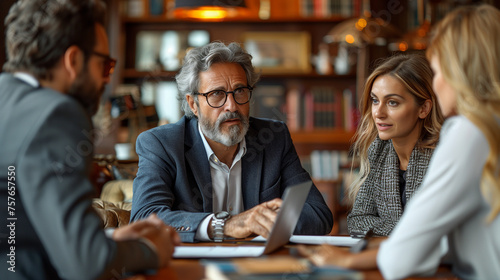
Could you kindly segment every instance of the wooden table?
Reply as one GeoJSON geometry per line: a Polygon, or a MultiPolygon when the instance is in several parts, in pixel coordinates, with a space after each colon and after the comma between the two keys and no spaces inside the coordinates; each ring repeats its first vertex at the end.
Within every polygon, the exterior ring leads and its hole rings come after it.
{"type": "MultiPolygon", "coordinates": [[[[140,275],[144,277],[137,277],[137,279],[156,280],[199,280],[204,279],[205,273],[205,268],[200,264],[199,259],[173,259],[168,267],[158,270],[155,275],[140,275]]],[[[449,267],[441,266],[433,277],[418,277],[406,278],[409,279],[433,279],[438,280],[449,279],[458,280],[458,278],[453,275],[449,267]]],[[[383,278],[379,271],[375,269],[376,270],[362,271],[363,278],[369,280],[382,280],[383,278]]],[[[279,256],[290,255],[290,249],[297,245],[289,244],[271,254],[269,257],[274,257],[279,256]]],[[[194,244],[183,244],[181,245],[196,246],[214,246],[214,243],[198,243],[194,244]]],[[[225,243],[224,246],[234,246],[234,244],[229,243],[225,243]]]]}

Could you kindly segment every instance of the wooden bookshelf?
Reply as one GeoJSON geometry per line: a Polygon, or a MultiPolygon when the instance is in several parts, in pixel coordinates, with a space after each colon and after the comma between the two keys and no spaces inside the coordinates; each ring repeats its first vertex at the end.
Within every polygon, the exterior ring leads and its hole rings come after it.
{"type": "Polygon", "coordinates": [[[323,130],[316,130],[308,131],[304,130],[296,131],[291,131],[291,136],[298,154],[301,156],[309,155],[312,150],[349,150],[351,144],[354,136],[354,132],[337,129],[331,130],[321,129],[323,130]]]}
{"type": "MultiPolygon", "coordinates": [[[[347,18],[333,15],[327,18],[288,16],[281,15],[280,17],[261,20],[256,17],[242,17],[225,19],[217,21],[204,21],[189,19],[175,19],[162,16],[140,17],[136,18],[124,17],[120,20],[121,33],[120,41],[124,42],[125,47],[119,50],[120,55],[119,60],[121,62],[117,73],[120,77],[120,82],[138,84],[148,81],[174,81],[177,71],[165,71],[158,66],[158,70],[144,71],[139,71],[135,68],[136,40],[137,34],[142,31],[162,31],[207,30],[211,41],[217,40],[225,42],[241,42],[241,34],[245,32],[260,32],[264,31],[283,32],[307,32],[310,36],[310,55],[316,55],[318,51],[318,45],[323,42],[323,38],[333,26],[347,18]]],[[[318,74],[315,70],[305,73],[263,73],[257,86],[262,83],[266,84],[271,83],[282,84],[287,90],[291,86],[297,86],[307,89],[314,86],[334,87],[339,90],[350,87],[355,95],[356,75],[352,66],[352,71],[344,75],[331,74],[325,75],[318,74]]],[[[302,140],[295,145],[300,145],[304,151],[313,149],[318,145],[325,147],[329,146],[334,149],[348,149],[350,137],[353,133],[345,132],[340,129],[332,129],[325,131],[300,131],[295,134],[302,140]],[[315,137],[305,137],[299,135],[311,135],[311,132],[316,133],[315,137]]]]}
{"type": "Polygon", "coordinates": [[[187,23],[234,23],[261,24],[271,24],[275,23],[282,24],[287,24],[293,22],[301,24],[314,23],[330,23],[335,24],[348,18],[347,17],[337,16],[333,15],[333,16],[325,18],[303,17],[289,17],[273,18],[265,20],[260,19],[257,17],[249,17],[227,18],[212,20],[206,20],[183,18],[184,19],[168,18],[163,16],[139,17],[124,17],[120,20],[124,23],[168,23],[172,24],[187,23]]]}
{"type": "MultiPolygon", "coordinates": [[[[322,75],[315,73],[283,74],[265,74],[260,77],[264,80],[271,79],[314,79],[318,80],[329,79],[335,79],[339,80],[348,79],[355,79],[356,77],[354,73],[343,75],[330,74],[326,75],[322,75]]],[[[166,71],[162,70],[152,71],[139,71],[134,68],[126,68],[122,70],[122,78],[125,79],[142,79],[142,78],[155,76],[155,77],[167,79],[173,78],[178,73],[175,71],[166,71]]]]}

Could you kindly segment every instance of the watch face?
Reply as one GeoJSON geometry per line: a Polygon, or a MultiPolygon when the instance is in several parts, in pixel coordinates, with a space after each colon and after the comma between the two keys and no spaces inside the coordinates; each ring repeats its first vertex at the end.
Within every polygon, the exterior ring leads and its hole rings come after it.
{"type": "Polygon", "coordinates": [[[230,216],[228,212],[224,211],[220,211],[222,212],[219,212],[215,214],[215,218],[220,219],[225,219],[229,217],[230,216]]]}

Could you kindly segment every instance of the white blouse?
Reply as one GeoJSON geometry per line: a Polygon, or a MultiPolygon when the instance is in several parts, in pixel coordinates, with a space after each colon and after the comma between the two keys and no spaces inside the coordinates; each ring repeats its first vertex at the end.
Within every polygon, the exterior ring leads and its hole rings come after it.
{"type": "Polygon", "coordinates": [[[480,180],[489,149],[489,145],[481,130],[463,116],[456,116],[446,120],[441,131],[441,139],[430,162],[428,170],[421,187],[409,203],[405,212],[388,240],[382,243],[377,256],[378,266],[385,279],[398,279],[413,275],[435,273],[443,255],[440,244],[442,238],[448,236],[449,256],[453,265],[453,273],[463,279],[500,279],[500,215],[489,224],[485,221],[491,209],[480,192],[480,180]]]}

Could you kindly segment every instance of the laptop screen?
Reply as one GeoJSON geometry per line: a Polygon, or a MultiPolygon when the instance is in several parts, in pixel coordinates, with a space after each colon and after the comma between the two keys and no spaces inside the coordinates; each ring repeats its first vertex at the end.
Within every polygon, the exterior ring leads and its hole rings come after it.
{"type": "Polygon", "coordinates": [[[283,197],[283,202],[269,236],[266,242],[266,246],[264,254],[270,253],[289,242],[289,239],[292,235],[295,228],[312,185],[311,180],[303,183],[286,188],[283,197]]]}

